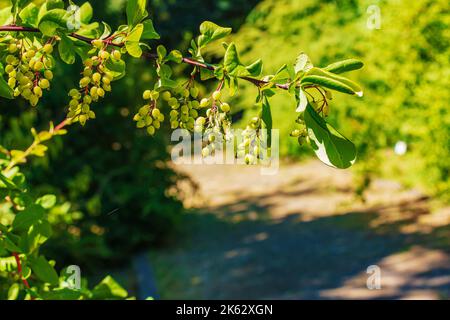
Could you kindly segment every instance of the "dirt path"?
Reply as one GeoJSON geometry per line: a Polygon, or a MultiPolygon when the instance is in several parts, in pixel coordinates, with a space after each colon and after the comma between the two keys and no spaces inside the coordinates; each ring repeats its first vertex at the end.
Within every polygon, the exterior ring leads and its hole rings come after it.
{"type": "Polygon", "coordinates": [[[184,166],[178,168],[192,177],[199,185],[200,196],[186,204],[197,209],[186,217],[186,234],[173,249],[154,252],[150,255],[157,275],[158,287],[162,298],[238,299],[243,298],[269,299],[330,299],[334,298],[383,299],[448,298],[450,294],[450,208],[432,210],[430,202],[417,191],[403,190],[398,184],[387,181],[377,181],[370,190],[367,204],[354,201],[350,172],[331,169],[317,162],[296,165],[283,165],[276,176],[261,176],[258,168],[241,166],[184,166]],[[371,264],[381,268],[381,290],[368,290],[366,284],[368,275],[366,271],[371,264]]]}

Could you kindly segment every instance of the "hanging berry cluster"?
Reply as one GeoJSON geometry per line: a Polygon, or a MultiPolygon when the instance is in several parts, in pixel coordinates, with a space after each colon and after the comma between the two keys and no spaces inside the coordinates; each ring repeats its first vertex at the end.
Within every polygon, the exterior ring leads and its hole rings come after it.
{"type": "Polygon", "coordinates": [[[18,39],[8,35],[2,42],[7,45],[7,55],[5,59],[6,65],[4,69],[8,76],[8,85],[13,91],[14,97],[21,96],[29,102],[31,106],[36,106],[43,95],[43,90],[48,90],[50,87],[50,82],[53,78],[53,73],[51,70],[55,64],[52,56],[53,46],[50,41],[43,45],[37,40],[32,41],[26,38],[18,39]]]}

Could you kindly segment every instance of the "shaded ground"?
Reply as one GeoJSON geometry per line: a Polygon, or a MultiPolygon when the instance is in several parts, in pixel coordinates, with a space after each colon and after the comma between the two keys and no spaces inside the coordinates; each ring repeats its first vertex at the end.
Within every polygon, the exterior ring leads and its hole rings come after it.
{"type": "Polygon", "coordinates": [[[157,285],[161,298],[240,299],[330,299],[336,298],[385,299],[449,298],[450,291],[450,210],[446,208],[432,210],[430,201],[416,191],[404,190],[397,184],[387,181],[377,181],[370,191],[367,204],[353,200],[350,172],[333,170],[317,162],[283,166],[276,176],[261,176],[259,169],[254,167],[210,166],[186,166],[179,168],[190,175],[199,185],[201,197],[192,198],[188,205],[195,209],[186,219],[186,233],[176,247],[151,253],[151,262],[156,273],[157,285]],[[381,267],[381,290],[368,290],[366,284],[368,275],[366,271],[371,264],[381,267]]]}

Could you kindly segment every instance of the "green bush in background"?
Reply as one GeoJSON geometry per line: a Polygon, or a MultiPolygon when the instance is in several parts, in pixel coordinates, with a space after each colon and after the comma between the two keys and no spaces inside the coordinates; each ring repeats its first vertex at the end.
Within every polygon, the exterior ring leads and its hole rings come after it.
{"type": "MultiPolygon", "coordinates": [[[[365,62],[365,68],[355,74],[358,82],[363,84],[365,95],[364,99],[353,99],[343,95],[331,107],[330,120],[345,135],[355,142],[359,149],[359,159],[355,170],[359,172],[357,190],[361,192],[373,175],[382,173],[396,177],[410,185],[423,185],[429,193],[450,200],[450,110],[448,106],[450,79],[449,47],[450,37],[448,0],[430,1],[302,0],[264,0],[250,13],[245,24],[234,39],[243,54],[242,60],[249,62],[260,56],[265,63],[266,72],[276,72],[275,68],[283,62],[295,59],[300,50],[314,54],[314,65],[322,66],[345,57],[357,57],[365,62]],[[374,3],[381,11],[381,28],[372,30],[366,26],[371,13],[368,9],[374,3]],[[408,152],[403,156],[395,155],[392,150],[398,141],[407,142],[408,152]]],[[[294,123],[284,120],[293,118],[296,106],[287,98],[280,97],[271,104],[282,112],[275,113],[274,127],[282,130],[281,137],[294,128],[294,123]]],[[[281,154],[295,157],[309,155],[305,149],[299,148],[296,139],[285,139],[281,141],[281,154]]],[[[239,96],[243,99],[235,102],[243,109],[252,109],[253,86],[245,86],[239,96]]],[[[248,111],[245,119],[252,116],[254,112],[248,111]]]]}

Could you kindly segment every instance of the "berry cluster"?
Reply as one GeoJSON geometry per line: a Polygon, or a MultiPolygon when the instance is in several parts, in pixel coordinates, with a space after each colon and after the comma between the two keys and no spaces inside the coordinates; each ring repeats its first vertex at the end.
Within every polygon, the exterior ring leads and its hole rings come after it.
{"type": "Polygon", "coordinates": [[[142,128],[146,127],[149,135],[155,135],[156,130],[160,128],[161,124],[165,119],[164,115],[160,111],[157,106],[157,102],[159,98],[159,92],[157,91],[146,90],[143,95],[144,100],[148,100],[148,103],[139,109],[139,112],[135,115],[133,119],[137,122],[137,128],[142,128]]]}
{"type": "Polygon", "coordinates": [[[224,140],[232,139],[231,128],[231,122],[228,116],[231,109],[228,103],[222,102],[220,101],[221,97],[221,90],[216,90],[210,99],[206,98],[199,103],[201,107],[207,107],[211,106],[206,112],[206,119],[202,118],[197,119],[195,126],[196,132],[201,132],[206,124],[207,126],[204,136],[205,137],[204,142],[206,144],[202,150],[202,155],[206,157],[212,154],[218,147],[221,148],[224,140]]]}
{"type": "Polygon", "coordinates": [[[194,130],[195,122],[199,115],[200,103],[197,99],[199,92],[198,88],[194,87],[189,88],[183,87],[179,87],[174,91],[175,96],[172,96],[170,92],[164,92],[163,99],[167,101],[168,105],[171,107],[170,116],[171,128],[174,129],[180,128],[182,129],[186,129],[190,131],[194,130]]]}
{"type": "Polygon", "coordinates": [[[80,122],[81,126],[85,124],[87,120],[95,118],[95,114],[91,109],[92,102],[96,102],[100,99],[104,97],[106,93],[111,91],[111,83],[114,79],[112,72],[107,69],[106,64],[109,59],[115,61],[121,60],[121,55],[120,51],[116,50],[109,52],[102,40],[94,40],[92,43],[94,47],[90,52],[92,56],[84,61],[83,77],[79,82],[79,89],[74,88],[70,90],[69,95],[71,98],[69,105],[69,112],[67,118],[74,122],[80,122]]]}
{"type": "Polygon", "coordinates": [[[303,113],[299,115],[295,122],[300,126],[298,128],[293,130],[290,134],[291,137],[296,138],[297,138],[298,142],[299,145],[302,146],[306,143],[310,142],[309,141],[307,129],[303,118],[303,113]]]}
{"type": "Polygon", "coordinates": [[[251,165],[258,163],[258,160],[263,160],[263,152],[261,152],[267,148],[264,135],[263,137],[260,132],[262,121],[260,117],[253,117],[242,134],[243,138],[243,142],[238,145],[237,150],[237,157],[242,159],[243,158],[246,164],[251,165]]]}
{"type": "Polygon", "coordinates": [[[43,90],[50,89],[50,82],[53,78],[53,74],[51,70],[54,64],[53,58],[51,55],[53,51],[53,46],[50,42],[42,46],[38,41],[32,42],[26,39],[16,39],[8,37],[9,44],[7,48],[8,54],[6,57],[6,64],[5,71],[8,75],[8,85],[14,92],[15,97],[21,96],[27,100],[32,106],[36,106],[43,94],[43,90]]]}

